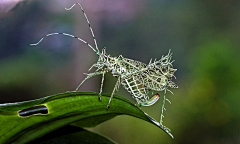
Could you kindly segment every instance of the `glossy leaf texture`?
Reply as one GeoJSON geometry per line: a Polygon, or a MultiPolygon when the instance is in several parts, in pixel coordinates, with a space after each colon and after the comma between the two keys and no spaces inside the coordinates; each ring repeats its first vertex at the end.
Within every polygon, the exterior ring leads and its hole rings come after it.
{"type": "Polygon", "coordinates": [[[93,127],[118,115],[129,115],[138,118],[142,119],[155,125],[162,129],[166,133],[173,138],[173,137],[169,130],[149,116],[136,106],[124,98],[119,96],[114,96],[108,109],[106,107],[109,100],[110,96],[109,94],[102,94],[102,101],[98,101],[98,93],[86,92],[66,92],[34,100],[22,102],[10,103],[4,104],[0,104],[0,142],[5,143],[25,143],[30,142],[45,135],[50,132],[70,124],[80,127],[93,127]],[[39,105],[45,105],[48,110],[48,114],[38,114],[25,117],[18,116],[19,111],[25,109],[39,105]]]}

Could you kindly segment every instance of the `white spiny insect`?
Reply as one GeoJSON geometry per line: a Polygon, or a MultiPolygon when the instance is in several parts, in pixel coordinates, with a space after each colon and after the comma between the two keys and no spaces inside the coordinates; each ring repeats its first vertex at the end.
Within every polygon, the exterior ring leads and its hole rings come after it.
{"type": "Polygon", "coordinates": [[[53,33],[45,35],[39,42],[35,44],[30,45],[38,45],[44,38],[48,36],[61,34],[75,38],[81,41],[89,46],[99,57],[97,63],[93,64],[89,71],[94,67],[98,68],[95,72],[87,74],[87,76],[80,84],[76,89],[76,92],[82,84],[88,79],[96,75],[102,75],[102,77],[99,95],[99,100],[101,100],[101,96],[105,73],[111,72],[113,76],[117,78],[117,81],[113,90],[111,96],[107,105],[107,108],[109,108],[111,100],[114,94],[118,89],[121,84],[132,96],[136,101],[139,106],[150,106],[154,104],[160,97],[158,93],[157,93],[150,98],[148,96],[150,91],[164,91],[163,104],[161,113],[160,124],[162,124],[163,113],[165,101],[166,100],[170,102],[165,96],[166,95],[166,91],[170,91],[172,93],[167,87],[174,88],[179,88],[172,80],[173,76],[175,79],[174,73],[177,69],[173,69],[171,58],[173,54],[169,52],[166,56],[162,56],[161,59],[157,60],[155,59],[153,63],[150,59],[149,64],[145,64],[141,62],[132,59],[124,58],[121,54],[117,57],[112,57],[106,53],[106,48],[104,47],[101,52],[99,51],[95,37],[89,21],[82,7],[79,3],[75,3],[72,7],[65,10],[70,10],[77,4],[79,5],[86,19],[90,29],[96,47],[91,46],[89,43],[82,39],[67,33],[53,33]]]}

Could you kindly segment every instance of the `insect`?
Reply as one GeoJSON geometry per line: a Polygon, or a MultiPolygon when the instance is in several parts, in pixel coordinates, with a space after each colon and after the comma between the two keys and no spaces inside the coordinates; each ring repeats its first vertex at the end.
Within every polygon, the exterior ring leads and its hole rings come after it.
{"type": "Polygon", "coordinates": [[[99,99],[101,102],[101,96],[104,79],[104,75],[109,72],[111,72],[113,76],[117,78],[117,81],[115,85],[108,103],[106,108],[109,108],[111,100],[114,94],[119,88],[121,84],[131,95],[136,101],[138,106],[150,106],[157,102],[160,97],[158,93],[149,98],[150,91],[164,91],[163,103],[160,123],[162,123],[163,113],[165,101],[166,100],[170,102],[165,96],[167,91],[171,92],[167,87],[174,88],[179,88],[172,80],[173,76],[175,79],[174,72],[178,69],[173,69],[172,61],[170,61],[173,53],[169,52],[166,56],[163,56],[158,60],[155,59],[154,61],[150,60],[149,64],[147,64],[134,60],[126,58],[121,55],[117,57],[113,57],[106,53],[106,48],[104,47],[100,52],[92,29],[92,28],[88,19],[82,7],[78,2],[73,5],[69,9],[65,8],[67,10],[72,9],[75,5],[79,5],[85,17],[88,24],[94,41],[95,47],[91,46],[89,43],[82,39],[73,35],[65,33],[54,33],[48,34],[41,38],[39,42],[35,44],[30,45],[38,45],[45,37],[53,35],[57,35],[59,34],[69,36],[77,39],[88,45],[99,57],[97,63],[93,64],[89,69],[90,71],[93,67],[96,68],[95,72],[86,74],[87,76],[79,85],[76,89],[76,92],[84,82],[88,79],[94,76],[98,75],[102,75],[100,90],[99,95],[99,99]]]}

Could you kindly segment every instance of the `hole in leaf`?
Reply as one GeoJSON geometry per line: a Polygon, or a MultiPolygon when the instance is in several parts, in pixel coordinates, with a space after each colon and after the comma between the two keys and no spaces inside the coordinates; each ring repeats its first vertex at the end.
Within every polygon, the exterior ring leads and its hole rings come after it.
{"type": "Polygon", "coordinates": [[[34,115],[43,115],[48,114],[48,110],[47,106],[43,105],[37,105],[39,106],[35,106],[30,108],[24,109],[19,111],[18,113],[20,117],[26,117],[34,115]]]}

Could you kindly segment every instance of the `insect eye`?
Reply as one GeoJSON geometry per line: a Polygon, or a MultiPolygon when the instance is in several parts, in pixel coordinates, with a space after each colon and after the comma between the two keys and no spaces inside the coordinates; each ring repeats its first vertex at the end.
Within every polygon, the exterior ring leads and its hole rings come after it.
{"type": "Polygon", "coordinates": [[[166,68],[164,66],[162,69],[163,72],[166,72],[166,68]]]}

